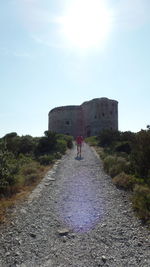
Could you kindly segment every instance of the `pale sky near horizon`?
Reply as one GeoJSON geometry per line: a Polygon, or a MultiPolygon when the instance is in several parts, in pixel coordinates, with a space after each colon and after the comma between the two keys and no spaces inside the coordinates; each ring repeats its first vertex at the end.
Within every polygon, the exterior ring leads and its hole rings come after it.
{"type": "Polygon", "coordinates": [[[146,128],[146,124],[150,124],[150,5],[150,0],[144,0],[24,0],[0,0],[0,94],[1,98],[0,109],[0,137],[11,132],[16,132],[20,135],[42,136],[48,127],[48,113],[53,107],[68,105],[79,105],[94,98],[105,97],[119,101],[118,109],[119,111],[119,130],[136,132],[146,128]]]}

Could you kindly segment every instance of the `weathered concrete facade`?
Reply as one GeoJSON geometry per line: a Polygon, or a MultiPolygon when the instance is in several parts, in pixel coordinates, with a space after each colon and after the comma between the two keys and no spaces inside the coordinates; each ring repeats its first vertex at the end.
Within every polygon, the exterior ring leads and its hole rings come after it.
{"type": "Polygon", "coordinates": [[[85,102],[79,106],[65,106],[59,107],[52,109],[49,113],[49,124],[48,129],[55,132],[60,133],[67,134],[71,135],[75,137],[80,134],[84,136],[84,137],[96,135],[104,129],[118,130],[118,102],[115,100],[111,100],[107,98],[98,98],[85,102]]]}

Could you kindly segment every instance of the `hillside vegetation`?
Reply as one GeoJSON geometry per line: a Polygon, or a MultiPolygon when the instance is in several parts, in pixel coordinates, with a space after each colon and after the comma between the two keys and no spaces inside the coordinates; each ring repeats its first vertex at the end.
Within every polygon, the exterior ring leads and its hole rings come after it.
{"type": "Polygon", "coordinates": [[[70,136],[59,134],[54,133],[49,131],[45,131],[44,136],[40,137],[34,137],[27,135],[23,136],[19,136],[14,132],[7,134],[2,138],[0,140],[0,198],[1,202],[0,207],[1,208],[0,217],[1,218],[5,208],[12,204],[11,201],[12,197],[23,190],[27,189],[36,184],[42,179],[45,173],[51,165],[65,153],[67,149],[72,147],[73,138],[70,136]]]}
{"type": "Polygon", "coordinates": [[[102,132],[97,136],[87,138],[86,141],[91,145],[95,146],[99,154],[103,161],[104,169],[112,178],[113,183],[120,189],[129,190],[133,193],[132,198],[133,207],[142,221],[150,224],[150,126],[147,126],[147,130],[142,130],[137,133],[129,132],[112,131],[106,130],[102,132]]]}

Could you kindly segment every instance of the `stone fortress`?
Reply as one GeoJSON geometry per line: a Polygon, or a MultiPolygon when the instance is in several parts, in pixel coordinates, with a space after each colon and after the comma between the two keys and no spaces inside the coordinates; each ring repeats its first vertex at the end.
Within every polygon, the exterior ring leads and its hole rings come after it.
{"type": "Polygon", "coordinates": [[[85,137],[94,136],[99,134],[99,132],[105,129],[118,130],[118,103],[116,100],[112,100],[107,98],[98,98],[85,102],[79,106],[71,105],[73,106],[65,106],[59,107],[52,109],[49,113],[49,123],[48,130],[58,133],[66,134],[75,137],[78,135],[81,135],[85,137]]]}

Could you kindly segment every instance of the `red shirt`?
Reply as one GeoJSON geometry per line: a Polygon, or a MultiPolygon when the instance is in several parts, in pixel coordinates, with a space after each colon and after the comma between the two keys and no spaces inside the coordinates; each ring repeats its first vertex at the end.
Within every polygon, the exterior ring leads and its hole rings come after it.
{"type": "Polygon", "coordinates": [[[83,137],[82,136],[78,136],[76,139],[76,143],[78,144],[82,144],[83,140],[83,137]]]}

